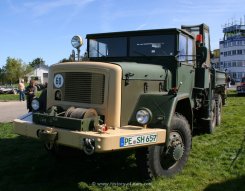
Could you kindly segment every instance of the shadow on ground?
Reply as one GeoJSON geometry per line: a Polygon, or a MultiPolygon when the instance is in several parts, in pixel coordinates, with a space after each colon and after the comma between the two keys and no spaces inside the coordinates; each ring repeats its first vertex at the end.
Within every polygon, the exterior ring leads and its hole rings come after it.
{"type": "Polygon", "coordinates": [[[234,93],[236,94],[227,94],[228,99],[230,97],[240,97],[245,96],[245,94],[240,94],[234,93]]]}
{"type": "Polygon", "coordinates": [[[244,185],[245,181],[245,175],[243,175],[234,179],[230,179],[224,182],[213,184],[209,185],[208,187],[203,190],[205,191],[222,191],[220,190],[225,191],[244,191],[245,189],[244,185]]]}
{"type": "Polygon", "coordinates": [[[82,154],[81,151],[75,150],[66,150],[65,154],[61,153],[57,158],[53,156],[44,149],[42,143],[31,139],[19,136],[15,138],[5,139],[0,139],[0,154],[1,158],[0,169],[0,177],[3,177],[0,183],[0,188],[5,191],[10,190],[26,190],[24,191],[33,190],[78,190],[78,183],[85,183],[89,185],[94,182],[102,183],[113,182],[121,182],[125,183],[130,182],[140,182],[136,164],[135,163],[134,155],[130,152],[120,152],[96,155],[93,157],[88,157],[82,154]]]}

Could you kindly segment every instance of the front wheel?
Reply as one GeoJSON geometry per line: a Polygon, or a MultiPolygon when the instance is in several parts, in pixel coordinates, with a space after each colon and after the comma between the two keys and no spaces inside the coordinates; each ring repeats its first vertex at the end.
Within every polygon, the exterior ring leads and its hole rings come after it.
{"type": "Polygon", "coordinates": [[[182,115],[176,114],[173,118],[171,125],[171,129],[169,137],[169,145],[167,146],[161,145],[157,145],[151,146],[147,148],[141,148],[136,151],[136,159],[142,175],[146,176],[147,178],[151,178],[160,176],[164,176],[166,177],[171,176],[181,171],[185,165],[187,161],[190,152],[192,139],[191,136],[191,131],[188,122],[182,115]]]}

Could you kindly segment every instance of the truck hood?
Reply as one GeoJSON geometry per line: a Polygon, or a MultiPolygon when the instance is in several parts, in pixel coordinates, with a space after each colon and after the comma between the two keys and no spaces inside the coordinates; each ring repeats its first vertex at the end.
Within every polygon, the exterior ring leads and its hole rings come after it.
{"type": "Polygon", "coordinates": [[[113,65],[119,65],[122,70],[122,79],[143,80],[167,80],[165,79],[171,76],[170,70],[169,70],[165,68],[161,65],[152,64],[148,63],[128,62],[105,62],[84,61],[80,62],[72,62],[62,63],[56,64],[50,67],[51,71],[54,68],[64,70],[64,67],[65,69],[67,65],[70,68],[77,69],[81,66],[87,66],[85,67],[95,68],[99,69],[101,67],[111,69],[109,68],[113,68],[113,65]]]}
{"type": "Polygon", "coordinates": [[[170,74],[169,70],[160,65],[150,64],[141,63],[131,62],[113,62],[113,64],[119,65],[122,69],[122,77],[123,79],[127,79],[129,78],[135,80],[162,80],[166,79],[169,74],[170,74]]]}

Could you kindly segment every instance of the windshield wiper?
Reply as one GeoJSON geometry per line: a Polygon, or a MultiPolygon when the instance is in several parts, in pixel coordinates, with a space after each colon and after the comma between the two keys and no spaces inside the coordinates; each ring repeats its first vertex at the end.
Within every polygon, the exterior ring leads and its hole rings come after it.
{"type": "Polygon", "coordinates": [[[93,47],[91,48],[96,51],[100,56],[98,57],[105,57],[107,56],[102,53],[97,49],[93,47]]]}

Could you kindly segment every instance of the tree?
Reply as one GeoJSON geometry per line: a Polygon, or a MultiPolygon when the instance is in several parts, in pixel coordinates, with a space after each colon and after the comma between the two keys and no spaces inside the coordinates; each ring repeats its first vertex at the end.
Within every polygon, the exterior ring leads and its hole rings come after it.
{"type": "Polygon", "coordinates": [[[0,67],[0,80],[1,84],[4,84],[6,80],[6,70],[4,65],[1,69],[0,67]]]}
{"type": "Polygon", "coordinates": [[[41,58],[37,58],[35,59],[31,62],[29,62],[29,65],[33,68],[43,65],[45,65],[45,61],[41,58]]]}
{"type": "Polygon", "coordinates": [[[8,57],[6,61],[6,65],[4,67],[4,72],[6,80],[12,84],[18,82],[19,79],[24,77],[29,71],[30,73],[30,66],[25,65],[21,59],[17,59],[9,57],[8,57]]]}
{"type": "Polygon", "coordinates": [[[29,64],[27,65],[28,64],[24,64],[22,65],[24,73],[23,71],[23,78],[25,76],[33,70],[33,69],[29,64]]]}
{"type": "Polygon", "coordinates": [[[59,61],[59,63],[70,62],[70,60],[66,58],[63,58],[63,59],[59,61]]]}
{"type": "Polygon", "coordinates": [[[6,61],[6,67],[5,65],[6,73],[6,80],[10,82],[12,85],[12,83],[17,81],[19,76],[22,71],[21,65],[22,61],[19,59],[12,58],[8,57],[6,61]]]}

